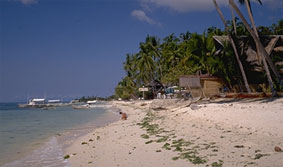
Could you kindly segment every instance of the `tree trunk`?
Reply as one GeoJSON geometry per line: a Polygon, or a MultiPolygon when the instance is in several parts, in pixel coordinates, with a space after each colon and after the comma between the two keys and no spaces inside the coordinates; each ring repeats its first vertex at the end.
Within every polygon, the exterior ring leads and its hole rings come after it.
{"type": "MultiPolygon", "coordinates": [[[[252,13],[249,2],[247,1],[249,0],[245,0],[245,5],[247,9],[248,13],[251,23],[253,30],[258,39],[259,39],[258,31],[257,30],[254,19],[252,13]]],[[[257,55],[260,65],[262,62],[262,61],[266,61],[265,59],[263,60],[262,59],[261,57],[264,57],[260,55],[259,47],[257,43],[256,42],[257,55]]]]}
{"type": "Polygon", "coordinates": [[[225,29],[228,35],[228,37],[232,45],[233,49],[235,53],[236,58],[239,65],[240,69],[245,85],[246,89],[248,93],[251,93],[251,91],[249,87],[248,81],[243,67],[241,61],[240,61],[238,52],[234,41],[230,33],[225,19],[220,9],[217,4],[216,0],[213,0],[214,4],[219,15],[225,27],[225,29]]]}
{"type": "MultiPolygon", "coordinates": [[[[233,0],[229,0],[230,5],[231,5],[240,18],[243,22],[245,26],[251,35],[257,45],[258,45],[261,55],[263,60],[265,58],[270,66],[273,72],[281,85],[283,84],[281,77],[272,61],[267,53],[265,49],[261,43],[259,39],[256,35],[252,30],[249,25],[247,21],[236,5],[233,0]]],[[[272,90],[273,88],[273,93],[275,93],[272,81],[270,83],[270,80],[271,76],[266,62],[265,67],[266,73],[269,79],[269,84],[271,88],[272,90]]]]}
{"type": "Polygon", "coordinates": [[[234,13],[234,12],[231,6],[229,4],[230,8],[232,17],[233,24],[234,32],[236,36],[238,35],[237,32],[236,20],[234,19],[236,19],[234,13]]]}
{"type": "MultiPolygon", "coordinates": [[[[276,93],[273,87],[273,83],[272,79],[268,66],[268,64],[267,64],[265,59],[264,56],[260,55],[262,54],[260,51],[258,44],[256,43],[257,54],[260,65],[262,61],[266,72],[266,73],[269,84],[273,94],[277,94],[276,93]]],[[[254,32],[257,38],[259,39],[259,37],[256,26],[254,20],[250,6],[250,5],[248,1],[249,0],[245,0],[245,3],[248,13],[252,26],[254,32]]]]}

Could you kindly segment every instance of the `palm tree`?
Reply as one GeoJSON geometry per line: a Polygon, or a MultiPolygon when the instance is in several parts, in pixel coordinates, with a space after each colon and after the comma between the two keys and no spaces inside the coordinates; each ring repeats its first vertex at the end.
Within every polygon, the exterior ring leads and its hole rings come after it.
{"type": "MultiPolygon", "coordinates": [[[[251,90],[250,90],[247,78],[242,64],[240,60],[239,55],[237,50],[236,45],[229,31],[227,23],[220,9],[217,4],[216,0],[213,0],[214,4],[221,19],[225,27],[225,29],[228,35],[229,41],[231,42],[237,61],[240,68],[241,73],[243,78],[246,89],[248,93],[251,93],[251,90]]],[[[236,31],[236,30],[237,29],[233,30],[236,31]]]]}
{"type": "Polygon", "coordinates": [[[154,79],[158,79],[160,80],[162,76],[162,71],[161,64],[159,60],[161,57],[160,48],[159,39],[157,37],[151,36],[147,36],[146,38],[146,42],[144,44],[147,49],[148,53],[149,54],[150,54],[156,63],[157,65],[157,71],[155,71],[155,76],[156,78],[154,79]]]}
{"type": "MultiPolygon", "coordinates": [[[[272,90],[273,95],[277,94],[276,93],[275,89],[274,89],[272,80],[271,75],[269,71],[267,63],[263,60],[266,59],[271,68],[273,72],[277,78],[280,84],[283,85],[283,83],[281,79],[281,77],[272,61],[266,51],[259,39],[255,32],[251,29],[247,21],[236,5],[233,0],[229,0],[229,3],[234,10],[238,15],[243,22],[245,26],[254,40],[258,48],[259,52],[262,57],[264,65],[264,66],[268,80],[270,87],[272,90]]],[[[248,0],[244,0],[246,1],[248,0]]]]}
{"type": "Polygon", "coordinates": [[[153,78],[154,79],[155,66],[155,62],[153,58],[148,49],[144,43],[140,43],[140,52],[138,53],[137,68],[139,72],[138,79],[142,84],[146,84],[150,82],[153,78]]]}

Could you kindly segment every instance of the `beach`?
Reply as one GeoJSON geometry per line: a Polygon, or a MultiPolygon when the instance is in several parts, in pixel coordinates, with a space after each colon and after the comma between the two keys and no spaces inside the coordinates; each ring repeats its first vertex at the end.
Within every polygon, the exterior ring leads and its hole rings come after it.
{"type": "Polygon", "coordinates": [[[283,98],[277,98],[273,99],[219,99],[193,102],[189,100],[188,101],[171,99],[166,100],[134,101],[128,102],[116,101],[112,102],[112,105],[119,108],[128,115],[128,119],[115,122],[100,128],[95,129],[90,133],[77,139],[68,147],[64,149],[64,155],[72,167],[87,166],[121,166],[125,167],[136,166],[228,166],[242,166],[281,167],[283,163],[283,154],[278,148],[283,148],[283,98]]]}

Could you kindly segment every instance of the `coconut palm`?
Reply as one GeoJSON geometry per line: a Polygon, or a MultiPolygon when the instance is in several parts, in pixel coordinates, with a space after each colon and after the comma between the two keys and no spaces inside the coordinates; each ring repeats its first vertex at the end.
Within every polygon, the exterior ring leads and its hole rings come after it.
{"type": "MultiPolygon", "coordinates": [[[[239,55],[237,50],[236,45],[229,31],[227,23],[216,1],[217,0],[213,0],[215,6],[219,15],[220,16],[223,23],[225,27],[225,29],[228,35],[229,41],[231,42],[235,55],[236,58],[239,66],[240,68],[241,73],[245,84],[246,89],[248,93],[251,93],[251,90],[250,90],[247,78],[242,64],[240,60],[239,55]]],[[[236,32],[236,29],[235,30],[236,32]]]]}
{"type": "Polygon", "coordinates": [[[156,65],[155,67],[155,62],[148,48],[144,43],[140,43],[140,51],[138,54],[137,64],[137,68],[139,72],[137,79],[141,84],[145,84],[149,83],[153,78],[154,80],[154,76],[156,65]]]}
{"type": "MultiPolygon", "coordinates": [[[[229,0],[229,3],[234,10],[238,15],[243,22],[245,26],[254,40],[256,44],[257,48],[260,51],[258,52],[262,57],[262,58],[264,66],[268,80],[270,87],[272,90],[273,95],[277,94],[276,93],[275,89],[274,89],[272,80],[271,75],[269,71],[267,63],[263,60],[266,60],[270,66],[273,72],[277,78],[280,84],[283,85],[283,83],[281,79],[281,77],[272,61],[266,51],[259,39],[255,32],[251,29],[247,21],[241,12],[238,8],[234,1],[235,0],[229,0]]],[[[250,6],[249,3],[248,6],[250,6]]],[[[248,0],[244,0],[246,1],[248,0]]]]}

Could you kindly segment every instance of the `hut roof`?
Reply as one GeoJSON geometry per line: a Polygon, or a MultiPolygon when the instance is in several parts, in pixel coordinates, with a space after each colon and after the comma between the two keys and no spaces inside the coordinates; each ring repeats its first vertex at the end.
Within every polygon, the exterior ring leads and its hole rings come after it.
{"type": "MultiPolygon", "coordinates": [[[[262,71],[263,69],[261,66],[262,60],[261,62],[261,57],[257,55],[256,49],[254,45],[253,47],[252,44],[248,42],[250,37],[246,36],[239,36],[238,38],[240,43],[241,53],[241,54],[245,53],[247,55],[246,60],[248,62],[252,65],[254,66],[254,71],[262,71]],[[246,44],[248,43],[248,47],[245,47],[245,43],[246,44]]],[[[272,52],[273,51],[277,52],[282,51],[283,53],[283,35],[264,35],[266,36],[261,36],[260,38],[269,56],[272,52]]],[[[219,45],[216,45],[217,49],[216,54],[218,54],[223,50],[224,44],[225,42],[229,42],[228,36],[213,36],[213,39],[217,42],[215,43],[219,45]]]]}
{"type": "Polygon", "coordinates": [[[163,87],[162,83],[157,80],[153,80],[148,84],[145,86],[155,87],[159,86],[163,87]]]}

